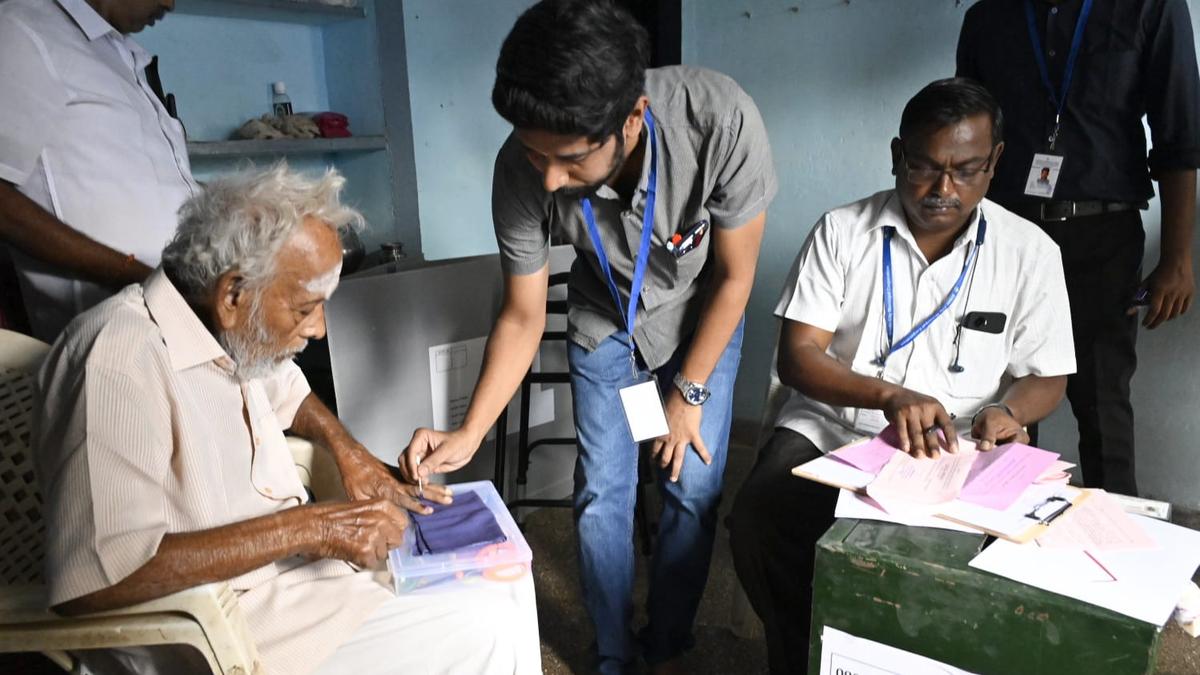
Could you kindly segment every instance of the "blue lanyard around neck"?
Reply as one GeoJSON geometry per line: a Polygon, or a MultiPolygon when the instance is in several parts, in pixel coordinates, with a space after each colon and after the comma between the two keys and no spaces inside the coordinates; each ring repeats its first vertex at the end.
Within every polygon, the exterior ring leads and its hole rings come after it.
{"type": "Polygon", "coordinates": [[[609,289],[619,313],[623,318],[628,336],[632,359],[636,348],[633,335],[636,318],[636,313],[647,267],[653,230],[654,212],[656,197],[657,163],[657,145],[653,118],[648,107],[644,115],[651,154],[646,198],[643,212],[641,240],[631,284],[628,307],[624,307],[621,301],[621,297],[602,243],[590,199],[586,197],[581,199],[581,204],[590,237],[600,265],[606,277],[609,289]]]}
{"type": "Polygon", "coordinates": [[[1093,0],[1084,0],[1076,25],[1067,59],[1060,91],[1056,91],[1051,80],[1040,36],[1032,0],[1025,0],[1025,10],[1030,38],[1042,81],[1056,109],[1055,126],[1048,140],[1052,150],[1057,139],[1061,117],[1072,80],[1081,46],[1084,32],[1093,4],[1093,0]]]}
{"type": "Polygon", "coordinates": [[[895,228],[891,226],[884,226],[883,273],[883,294],[887,349],[871,363],[881,368],[886,365],[886,360],[893,354],[906,347],[931,326],[933,322],[953,304],[961,289],[968,272],[977,256],[980,248],[984,242],[986,231],[986,220],[980,212],[974,248],[968,243],[969,251],[959,276],[947,297],[935,312],[911,330],[897,342],[893,341],[895,316],[891,248],[891,241],[895,233],[895,228]]]}

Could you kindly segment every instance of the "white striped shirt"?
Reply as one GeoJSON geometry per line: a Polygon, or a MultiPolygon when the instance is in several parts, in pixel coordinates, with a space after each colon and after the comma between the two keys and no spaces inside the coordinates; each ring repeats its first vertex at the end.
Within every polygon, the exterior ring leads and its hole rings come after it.
{"type": "MultiPolygon", "coordinates": [[[[152,559],[164,534],[207,529],[276,512],[307,501],[283,435],[310,389],[299,369],[288,361],[273,378],[242,383],[233,375],[233,363],[160,269],[142,285],[133,285],[77,318],[53,347],[40,374],[41,416],[35,421],[34,445],[47,525],[46,573],[51,606],[112,586],[152,559]]],[[[391,593],[365,572],[357,573],[346,563],[331,560],[311,562],[294,556],[230,579],[269,673],[309,673],[359,626],[391,593]]]]}

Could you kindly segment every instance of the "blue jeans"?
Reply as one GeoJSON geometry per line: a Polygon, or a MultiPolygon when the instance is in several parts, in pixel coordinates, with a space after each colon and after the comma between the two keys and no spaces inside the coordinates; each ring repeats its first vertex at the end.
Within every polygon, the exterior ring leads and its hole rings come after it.
{"type": "MultiPolygon", "coordinates": [[[[570,342],[568,351],[579,454],[575,470],[574,504],[583,597],[595,630],[602,673],[624,671],[636,656],[631,626],[634,571],[633,523],[638,477],[639,446],[631,439],[617,390],[634,382],[629,361],[628,335],[622,331],[607,338],[592,352],[570,342]]],[[[701,435],[713,460],[707,467],[690,447],[677,483],[669,482],[669,472],[655,469],[663,506],[652,566],[647,606],[649,622],[642,635],[646,661],[652,664],[669,660],[692,646],[692,625],[707,580],[727,452],[733,389],[740,358],[744,322],[740,323],[706,383],[713,393],[702,409],[701,435]]],[[[690,340],[681,345],[666,364],[654,371],[665,397],[683,358],[690,346],[690,340]]]]}

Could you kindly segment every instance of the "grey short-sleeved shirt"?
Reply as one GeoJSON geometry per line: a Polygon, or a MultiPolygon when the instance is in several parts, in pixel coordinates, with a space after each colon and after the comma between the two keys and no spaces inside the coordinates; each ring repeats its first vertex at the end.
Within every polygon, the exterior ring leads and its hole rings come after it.
{"type": "MultiPolygon", "coordinates": [[[[714,228],[734,229],[766,210],[778,187],[766,131],[754,101],[730,78],[714,71],[683,66],[647,70],[646,86],[658,147],[658,180],[651,251],[634,333],[638,349],[649,368],[661,367],[695,328],[709,279],[711,236],[706,236],[696,248],[678,259],[664,248],[671,236],[707,219],[714,228]]],[[[569,337],[589,350],[623,326],[588,234],[578,198],[545,192],[540,174],[529,161],[514,134],[503,145],[496,160],[492,201],[494,224],[504,273],[519,276],[539,271],[548,261],[551,228],[579,253],[569,280],[569,337]]],[[[622,203],[616,192],[604,185],[592,198],[597,224],[623,303],[628,301],[635,256],[640,240],[651,154],[647,146],[640,182],[631,204],[622,203]]]]}

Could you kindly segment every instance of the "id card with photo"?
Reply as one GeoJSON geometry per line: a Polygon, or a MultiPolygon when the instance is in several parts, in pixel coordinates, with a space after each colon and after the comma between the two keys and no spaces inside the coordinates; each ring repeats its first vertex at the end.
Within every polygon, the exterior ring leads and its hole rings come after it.
{"type": "Polygon", "coordinates": [[[1054,193],[1064,159],[1063,156],[1040,153],[1036,153],[1033,158],[1025,189],[1025,194],[1030,196],[1046,198],[1051,198],[1054,193]]]}
{"type": "Polygon", "coordinates": [[[621,388],[619,392],[626,420],[634,441],[640,442],[667,435],[669,431],[663,403],[657,381],[652,378],[645,381],[621,388]]]}

